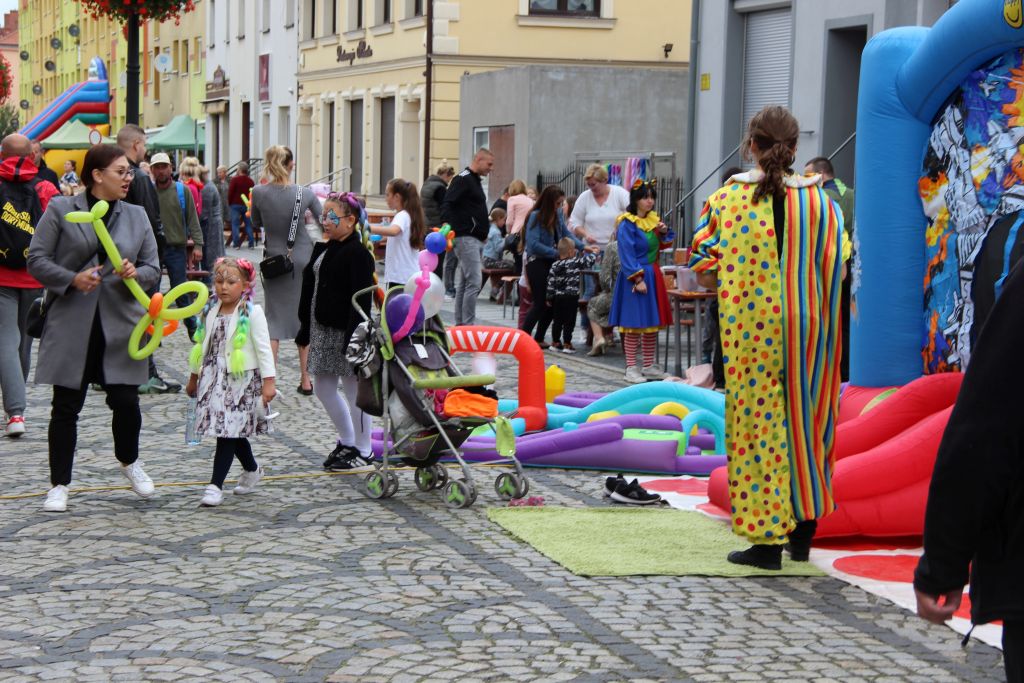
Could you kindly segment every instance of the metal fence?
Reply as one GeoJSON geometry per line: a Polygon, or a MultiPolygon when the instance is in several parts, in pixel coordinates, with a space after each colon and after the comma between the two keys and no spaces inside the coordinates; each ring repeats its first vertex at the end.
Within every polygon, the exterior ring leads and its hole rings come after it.
{"type": "MultiPolygon", "coordinates": [[[[671,177],[657,177],[657,198],[655,208],[666,224],[676,231],[676,247],[689,245],[690,230],[685,224],[685,207],[679,203],[685,192],[683,178],[671,177]]],[[[587,164],[571,164],[560,171],[548,173],[538,172],[536,178],[536,186],[539,191],[550,184],[559,185],[568,196],[577,196],[587,189],[583,177],[587,164]]]]}

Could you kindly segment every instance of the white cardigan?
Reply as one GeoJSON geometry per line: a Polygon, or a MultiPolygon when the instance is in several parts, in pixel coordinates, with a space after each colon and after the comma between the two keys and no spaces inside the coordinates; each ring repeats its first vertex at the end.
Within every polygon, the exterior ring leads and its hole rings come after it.
{"type": "MultiPolygon", "coordinates": [[[[241,349],[243,356],[243,370],[259,369],[261,377],[265,379],[275,377],[275,366],[266,318],[261,306],[253,304],[249,319],[250,327],[246,345],[241,349]]],[[[227,326],[227,339],[223,349],[226,360],[234,349],[232,342],[240,317],[241,303],[231,315],[227,326]]],[[[220,309],[219,304],[207,313],[204,339],[202,343],[203,357],[207,354],[213,328],[220,309]]]]}

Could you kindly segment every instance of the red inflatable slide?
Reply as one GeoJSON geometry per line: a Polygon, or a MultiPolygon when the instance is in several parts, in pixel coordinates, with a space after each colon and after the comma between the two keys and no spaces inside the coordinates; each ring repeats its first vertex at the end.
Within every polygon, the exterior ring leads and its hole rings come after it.
{"type": "MultiPolygon", "coordinates": [[[[835,512],[819,521],[817,537],[869,536],[884,537],[922,535],[928,489],[938,447],[962,380],[962,373],[943,373],[922,377],[901,388],[866,413],[841,421],[837,428],[836,463],[833,475],[833,488],[838,507],[835,512]]],[[[710,501],[727,512],[730,508],[725,467],[713,471],[709,484],[710,501]]]]}

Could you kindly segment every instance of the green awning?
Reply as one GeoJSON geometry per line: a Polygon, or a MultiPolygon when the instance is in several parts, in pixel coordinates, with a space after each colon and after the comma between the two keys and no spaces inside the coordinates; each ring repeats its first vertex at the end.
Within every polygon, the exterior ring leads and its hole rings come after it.
{"type": "MultiPolygon", "coordinates": [[[[80,120],[74,119],[66,123],[54,133],[41,142],[41,146],[45,149],[69,150],[74,149],[90,149],[93,145],[89,138],[92,129],[80,120]]],[[[102,143],[115,143],[116,141],[108,137],[102,137],[102,143]]]]}
{"type": "Polygon", "coordinates": [[[205,149],[205,128],[203,124],[196,125],[195,119],[186,114],[181,114],[173,118],[160,132],[148,137],[147,142],[147,148],[151,151],[190,150],[195,149],[198,135],[198,149],[205,149]]]}

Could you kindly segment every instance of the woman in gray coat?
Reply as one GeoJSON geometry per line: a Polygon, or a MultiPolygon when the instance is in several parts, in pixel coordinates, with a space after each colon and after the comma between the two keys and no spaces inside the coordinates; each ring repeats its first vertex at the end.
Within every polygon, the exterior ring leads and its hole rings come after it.
{"type": "Polygon", "coordinates": [[[47,304],[46,324],[40,343],[35,382],[53,385],[52,410],[48,433],[51,484],[43,509],[56,512],[65,511],[77,439],[77,423],[90,383],[99,383],[106,391],[106,402],[112,411],[113,451],[135,493],[144,498],[151,496],[155,488],[138,461],[138,443],[141,426],[138,387],[148,379],[147,360],[132,360],[128,354],[128,337],[144,311],[121,280],[135,278],[143,290],[149,290],[159,282],[160,273],[155,239],[145,209],[123,202],[134,174],[123,150],[113,145],[96,145],[85,156],[82,179],[87,191],[74,197],[54,197],[35,230],[28,254],[28,271],[46,288],[47,304]],[[100,199],[111,204],[104,221],[122,257],[121,273],[115,272],[91,225],[66,221],[66,213],[89,210],[100,199]]]}
{"type": "Polygon", "coordinates": [[[223,227],[222,206],[218,189],[214,183],[210,182],[207,167],[200,167],[200,181],[203,185],[201,192],[202,204],[203,208],[199,218],[204,239],[203,252],[203,269],[210,272],[217,259],[225,255],[223,227]]]}
{"type": "MultiPolygon", "coordinates": [[[[289,182],[295,166],[292,150],[276,144],[265,151],[265,176],[270,182],[254,186],[252,193],[251,217],[254,228],[263,228],[265,258],[289,253],[287,240],[298,195],[299,199],[298,223],[296,228],[295,243],[290,253],[295,268],[292,272],[263,282],[265,298],[265,309],[274,356],[276,361],[280,339],[296,339],[300,328],[298,313],[303,271],[312,253],[313,241],[303,226],[307,209],[319,222],[322,210],[319,200],[308,188],[302,188],[289,182]]],[[[312,395],[312,384],[306,368],[308,345],[297,339],[301,374],[298,392],[304,395],[312,395]]]]}

